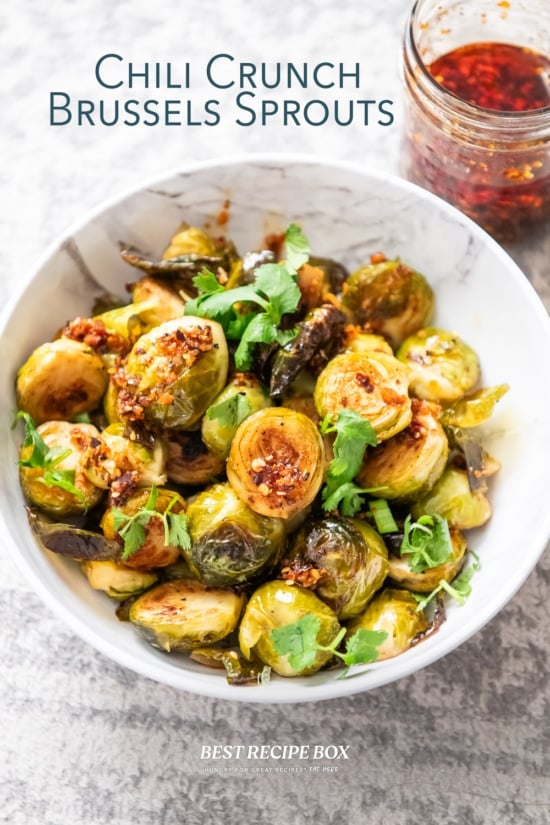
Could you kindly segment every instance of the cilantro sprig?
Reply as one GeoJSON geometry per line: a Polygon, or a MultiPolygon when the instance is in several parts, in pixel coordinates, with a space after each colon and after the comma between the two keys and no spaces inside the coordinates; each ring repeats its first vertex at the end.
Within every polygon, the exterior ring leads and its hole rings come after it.
{"type": "Polygon", "coordinates": [[[215,405],[209,407],[206,412],[206,417],[211,420],[218,420],[221,426],[226,427],[237,427],[250,415],[252,408],[250,400],[242,393],[238,393],[215,405]]]}
{"type": "Polygon", "coordinates": [[[451,536],[447,520],[438,514],[426,514],[419,517],[417,521],[413,522],[411,514],[407,516],[404,523],[404,534],[400,549],[401,556],[407,555],[409,567],[413,573],[420,573],[428,569],[436,567],[450,560],[454,554],[451,536]]]}
{"type": "Polygon", "coordinates": [[[113,508],[112,513],[114,526],[119,535],[123,539],[124,545],[122,560],[127,560],[142,547],[146,539],[146,528],[152,518],[157,518],[162,521],[164,528],[164,540],[165,546],[174,546],[189,550],[191,546],[191,540],[188,530],[186,515],[173,513],[172,510],[178,500],[177,496],[173,497],[164,511],[160,512],[156,508],[158,493],[157,487],[153,485],[144,507],[131,516],[125,513],[119,508],[113,508]]]}
{"type": "Polygon", "coordinates": [[[282,347],[295,337],[298,329],[281,329],[282,316],[295,312],[302,296],[296,280],[297,270],[308,260],[310,249],[307,240],[298,226],[293,223],[285,232],[285,260],[280,263],[268,263],[256,268],[254,283],[226,290],[218,281],[213,273],[206,270],[192,280],[199,291],[198,297],[186,303],[185,314],[208,318],[217,321],[221,324],[228,339],[240,341],[235,353],[235,364],[240,371],[250,369],[256,345],[260,343],[277,343],[282,347]]]}
{"type": "Polygon", "coordinates": [[[374,446],[379,442],[371,423],[353,410],[341,409],[335,421],[331,415],[327,415],[320,424],[321,435],[336,433],[336,438],[333,445],[334,458],[329,465],[322,494],[323,507],[327,511],[339,509],[344,516],[354,516],[362,507],[362,495],[375,491],[360,487],[353,482],[361,467],[367,446],[374,446]]]}
{"type": "Polygon", "coordinates": [[[461,605],[465,604],[472,591],[471,580],[473,576],[480,568],[480,561],[478,556],[472,550],[470,552],[473,558],[472,564],[461,573],[451,584],[442,578],[431,593],[424,597],[414,594],[413,595],[418,602],[416,610],[418,611],[425,609],[428,605],[441,591],[445,591],[450,596],[461,605]]]}
{"type": "MultiPolygon", "coordinates": [[[[312,666],[315,662],[318,650],[328,652],[341,659],[348,668],[357,664],[369,664],[378,658],[378,647],[387,637],[387,633],[383,631],[371,631],[361,627],[347,640],[345,653],[337,650],[347,632],[346,628],[342,628],[329,645],[322,645],[317,640],[321,625],[320,619],[312,614],[306,614],[293,623],[276,628],[270,634],[274,649],[281,656],[288,655],[288,661],[292,669],[299,672],[312,666]]],[[[347,670],[342,677],[349,675],[347,670]]]]}
{"type": "Polygon", "coordinates": [[[75,470],[60,469],[59,465],[73,452],[70,448],[63,449],[59,447],[49,447],[38,431],[34,421],[30,415],[23,411],[18,411],[15,416],[15,423],[19,418],[24,421],[25,431],[23,447],[33,447],[27,458],[19,460],[19,467],[38,468],[43,471],[36,480],[49,488],[58,487],[73,495],[82,502],[84,509],[87,510],[87,501],[81,490],[75,486],[75,470]]]}

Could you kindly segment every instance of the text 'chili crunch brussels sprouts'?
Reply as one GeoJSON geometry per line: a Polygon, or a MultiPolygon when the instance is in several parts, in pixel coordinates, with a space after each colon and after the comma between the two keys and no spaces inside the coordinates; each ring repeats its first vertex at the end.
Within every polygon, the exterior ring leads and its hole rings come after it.
{"type": "Polygon", "coordinates": [[[225,384],[228,366],[228,353],[226,341],[220,324],[206,319],[187,316],[160,325],[139,338],[132,349],[124,366],[113,377],[119,389],[117,400],[118,411],[122,419],[130,421],[145,421],[149,426],[179,429],[189,429],[197,423],[209,405],[225,384]]]}
{"type": "Polygon", "coordinates": [[[227,464],[227,474],[229,482],[239,497],[254,511],[263,515],[289,519],[309,507],[322,486],[324,470],[324,444],[318,429],[312,421],[303,414],[281,407],[261,410],[248,418],[239,426],[232,443],[227,464]]]}

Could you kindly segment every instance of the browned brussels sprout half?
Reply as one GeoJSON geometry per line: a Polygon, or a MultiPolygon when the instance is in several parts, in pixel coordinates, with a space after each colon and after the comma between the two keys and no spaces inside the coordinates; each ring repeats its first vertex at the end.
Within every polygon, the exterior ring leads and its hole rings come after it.
{"type": "Polygon", "coordinates": [[[188,511],[189,529],[192,540],[191,547],[185,551],[185,557],[192,571],[206,584],[223,586],[241,584],[251,580],[276,563],[285,541],[284,523],[280,519],[267,517],[254,512],[241,501],[228,483],[215,485],[198,495],[190,505],[188,511]]]}
{"type": "Polygon", "coordinates": [[[101,443],[100,434],[94,426],[89,424],[75,424],[65,421],[51,421],[41,424],[36,430],[36,436],[43,444],[43,456],[37,456],[35,443],[21,446],[19,460],[19,478],[24,495],[31,502],[53,516],[64,517],[84,513],[96,505],[103,495],[103,490],[90,479],[87,466],[93,443],[101,443]]]}
{"type": "Polygon", "coordinates": [[[115,600],[121,601],[129,597],[142,592],[156,583],[159,576],[155,573],[142,571],[130,568],[123,564],[108,560],[102,561],[92,561],[82,562],[81,567],[90,585],[93,589],[102,591],[115,600]]]}
{"type": "Polygon", "coordinates": [[[52,420],[68,420],[81,413],[95,409],[100,403],[107,386],[108,378],[101,357],[85,344],[68,338],[60,338],[55,341],[43,344],[35,350],[18,372],[16,386],[18,408],[28,412],[37,424],[52,420]]]}
{"type": "Polygon", "coordinates": [[[407,650],[418,635],[424,633],[428,627],[428,621],[423,611],[417,609],[418,603],[412,594],[408,590],[388,589],[384,590],[374,597],[367,607],[364,613],[353,620],[349,627],[347,636],[348,640],[361,628],[374,631],[383,631],[387,632],[387,637],[378,648],[378,660],[388,659],[398,655],[407,650]]]}
{"type": "Polygon", "coordinates": [[[316,594],[334,610],[340,619],[349,619],[361,613],[376,591],[382,586],[388,571],[387,550],[382,539],[364,520],[327,517],[320,521],[304,525],[295,536],[289,556],[290,576],[297,565],[311,565],[321,574],[315,589],[316,594]]]}
{"type": "Polygon", "coordinates": [[[186,316],[160,325],[139,338],[129,355],[126,365],[119,370],[117,379],[120,389],[117,400],[119,416],[130,421],[143,421],[153,426],[178,429],[190,429],[199,421],[207,408],[225,384],[228,365],[228,350],[223,330],[217,322],[191,316],[186,316]]]}
{"type": "Polygon", "coordinates": [[[409,426],[393,437],[375,448],[368,451],[357,478],[357,483],[364,488],[377,488],[379,497],[389,499],[408,499],[429,491],[445,469],[449,451],[447,438],[443,429],[438,420],[439,407],[413,399],[412,404],[413,417],[409,426]]]}
{"type": "Polygon", "coordinates": [[[429,322],[433,313],[434,301],[433,293],[424,276],[397,260],[385,260],[380,262],[365,265],[350,276],[343,286],[343,304],[353,312],[355,319],[366,331],[381,335],[388,339],[394,348],[400,345],[404,339],[429,322]]]}
{"type": "Polygon", "coordinates": [[[478,357],[474,350],[455,334],[441,329],[431,327],[420,330],[403,342],[397,353],[397,358],[407,365],[411,392],[420,399],[448,404],[459,400],[476,385],[480,375],[480,367],[478,357]]]}
{"type": "Polygon", "coordinates": [[[253,654],[280,675],[288,677],[313,674],[329,662],[332,656],[332,651],[317,651],[314,663],[309,667],[296,671],[288,662],[288,655],[280,655],[275,649],[271,636],[273,630],[293,623],[307,615],[315,616],[320,622],[320,626],[317,642],[322,645],[329,645],[338,633],[340,627],[336,614],[312,592],[284,582],[276,581],[264,584],[254,592],[249,601],[239,628],[239,644],[244,655],[248,658],[253,654]]]}
{"type": "Polygon", "coordinates": [[[324,466],[324,445],[318,429],[312,421],[303,414],[281,407],[262,410],[247,418],[239,427],[232,442],[227,465],[227,475],[231,485],[241,500],[257,513],[287,519],[306,509],[318,493],[323,480],[324,466]]]}
{"type": "Polygon", "coordinates": [[[178,560],[182,548],[180,544],[171,543],[166,541],[166,529],[161,516],[166,510],[176,516],[185,513],[186,503],[178,493],[165,489],[160,489],[155,492],[154,508],[150,511],[148,507],[151,500],[152,490],[145,488],[140,488],[132,493],[126,502],[120,507],[112,507],[105,512],[100,525],[107,539],[119,541],[125,545],[123,561],[129,567],[145,570],[168,566],[178,560]],[[126,528],[133,522],[138,524],[129,537],[126,528]]]}
{"type": "Polygon", "coordinates": [[[267,392],[257,378],[251,373],[236,372],[222,391],[213,401],[202,420],[201,428],[202,440],[213,454],[225,459],[228,455],[231,443],[240,423],[253,413],[270,406],[270,400],[267,392]]]}
{"type": "Polygon", "coordinates": [[[421,593],[430,593],[442,579],[450,583],[458,574],[463,564],[467,546],[465,538],[459,530],[453,527],[450,531],[452,550],[451,557],[445,562],[434,567],[429,567],[418,572],[412,572],[410,564],[410,555],[406,554],[402,556],[390,555],[388,576],[398,585],[408,590],[421,593]]]}
{"type": "Polygon", "coordinates": [[[200,431],[170,431],[166,440],[167,455],[166,472],[169,479],[178,484],[194,486],[211,484],[225,472],[225,460],[220,456],[213,454],[202,441],[200,431]]]}
{"type": "Polygon", "coordinates": [[[366,353],[344,353],[333,358],[319,376],[314,393],[315,404],[322,419],[328,414],[335,418],[342,409],[350,409],[369,420],[377,436],[379,441],[386,440],[409,425],[412,416],[410,399],[408,395],[408,381],[405,369],[394,357],[385,353],[375,351],[366,353]]]}
{"type": "Polygon", "coordinates": [[[215,643],[229,635],[236,628],[246,597],[229,589],[212,588],[193,580],[178,579],[158,585],[140,596],[132,605],[129,612],[129,620],[135,624],[150,644],[167,652],[187,651],[197,647],[215,643]]]}
{"type": "Polygon", "coordinates": [[[451,525],[461,529],[468,529],[481,526],[488,521],[492,514],[492,509],[489,501],[481,490],[471,491],[467,471],[449,467],[443,474],[428,494],[417,501],[412,507],[412,514],[416,518],[424,514],[434,514],[439,515],[446,519],[451,525]]]}

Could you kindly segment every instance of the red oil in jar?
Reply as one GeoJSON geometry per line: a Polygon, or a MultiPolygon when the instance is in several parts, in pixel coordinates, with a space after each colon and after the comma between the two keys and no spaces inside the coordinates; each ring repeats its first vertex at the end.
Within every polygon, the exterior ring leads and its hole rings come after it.
{"type": "Polygon", "coordinates": [[[405,51],[405,81],[409,92],[407,129],[404,147],[406,176],[457,206],[501,241],[516,240],[530,224],[550,218],[550,58],[524,47],[498,42],[480,42],[457,47],[425,65],[413,59],[418,53],[405,51]]]}

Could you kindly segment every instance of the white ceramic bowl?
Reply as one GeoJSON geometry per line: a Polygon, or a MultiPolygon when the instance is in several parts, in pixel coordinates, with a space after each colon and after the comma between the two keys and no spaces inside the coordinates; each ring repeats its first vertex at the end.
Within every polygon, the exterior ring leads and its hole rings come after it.
{"type": "Polygon", "coordinates": [[[506,253],[473,223],[434,196],[403,181],[346,164],[292,156],[254,157],[195,165],[144,186],[95,210],[49,249],[3,317],[0,374],[0,491],[5,540],[28,582],[79,636],[119,663],[155,680],[195,693],[243,701],[274,702],[316,701],[371,689],[414,672],[453,650],[489,621],[513,595],[535,565],[550,533],[550,513],[546,496],[550,485],[550,376],[544,361],[550,349],[550,320],[528,282],[506,253]],[[103,289],[121,293],[132,273],[119,257],[119,241],[159,254],[178,223],[213,224],[226,198],[232,203],[226,231],[241,251],[258,247],[266,232],[281,231],[290,221],[299,221],[317,254],[329,255],[355,268],[376,251],[401,257],[427,276],[437,295],[436,323],[457,332],[480,353],[484,384],[507,382],[512,386],[491,420],[486,439],[491,451],[502,463],[502,470],[490,487],[495,516],[483,529],[470,533],[470,544],[481,557],[481,568],[473,580],[473,591],[465,606],[449,605],[447,621],[436,634],[399,657],[372,665],[364,675],[340,681],[334,671],[296,679],[274,678],[267,687],[229,687],[222,672],[205,669],[182,656],[162,654],[147,646],[129,624],[117,622],[112,601],[89,588],[77,565],[40,550],[29,531],[17,476],[17,451],[22,432],[10,430],[15,372],[34,347],[51,337],[69,318],[89,312],[93,296],[103,289]]]}

